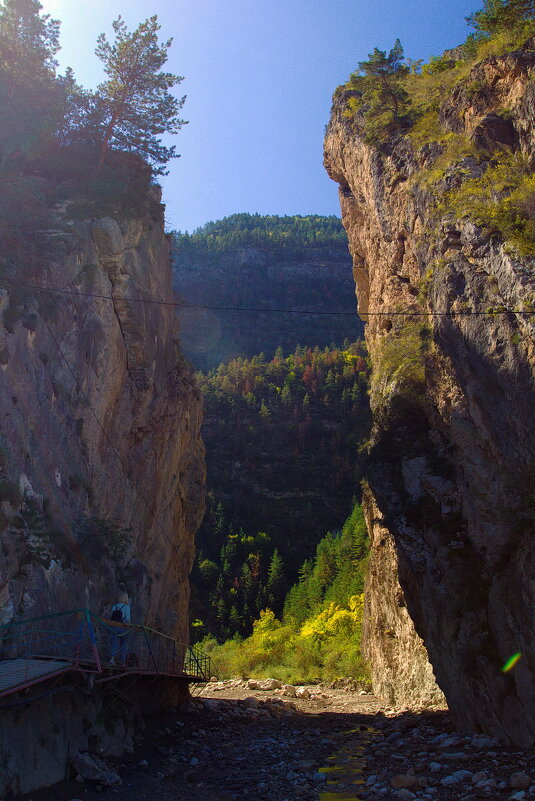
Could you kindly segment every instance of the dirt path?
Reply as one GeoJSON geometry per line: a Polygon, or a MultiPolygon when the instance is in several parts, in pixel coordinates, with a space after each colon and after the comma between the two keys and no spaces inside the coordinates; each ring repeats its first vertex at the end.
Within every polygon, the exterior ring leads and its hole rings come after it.
{"type": "Polygon", "coordinates": [[[301,698],[284,695],[282,689],[264,690],[247,687],[245,682],[227,682],[208,685],[183,714],[166,715],[151,720],[134,753],[113,764],[123,783],[115,787],[101,788],[94,782],[66,782],[27,797],[35,801],[226,801],[293,801],[333,801],[419,799],[423,801],[470,801],[481,798],[535,801],[534,749],[511,749],[498,746],[491,738],[480,736],[461,737],[453,732],[446,711],[386,711],[375,697],[355,691],[308,686],[301,698]]]}

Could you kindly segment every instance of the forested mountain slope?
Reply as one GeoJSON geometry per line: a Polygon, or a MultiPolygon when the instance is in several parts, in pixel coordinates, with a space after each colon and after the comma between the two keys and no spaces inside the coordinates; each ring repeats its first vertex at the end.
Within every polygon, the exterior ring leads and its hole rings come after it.
{"type": "Polygon", "coordinates": [[[287,354],[298,344],[311,347],[342,344],[346,337],[353,341],[362,334],[362,324],[355,315],[355,298],[346,235],[338,217],[263,216],[256,214],[236,214],[222,220],[209,223],[191,235],[176,233],[171,234],[173,261],[174,287],[184,304],[254,310],[249,312],[237,312],[206,308],[178,310],[185,353],[197,368],[206,370],[235,357],[251,357],[263,352],[270,359],[280,345],[287,354]],[[305,315],[282,313],[281,309],[317,312],[305,315]],[[343,315],[327,315],[334,311],[343,315]],[[259,308],[273,311],[257,312],[259,308]]]}
{"type": "Polygon", "coordinates": [[[351,508],[353,497],[360,491],[361,461],[358,448],[369,432],[368,370],[366,352],[361,342],[340,349],[298,348],[286,357],[279,350],[269,362],[261,357],[234,360],[205,375],[196,375],[206,403],[203,436],[207,453],[208,512],[197,538],[197,556],[192,577],[192,617],[203,619],[210,631],[222,639],[234,633],[248,633],[253,619],[267,605],[280,615],[286,591],[296,578],[298,569],[328,530],[339,529],[351,508]]]}

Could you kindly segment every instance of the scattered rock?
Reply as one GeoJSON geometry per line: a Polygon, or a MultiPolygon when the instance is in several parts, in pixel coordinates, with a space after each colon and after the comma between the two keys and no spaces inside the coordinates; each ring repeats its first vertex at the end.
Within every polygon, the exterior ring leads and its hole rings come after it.
{"type": "Polygon", "coordinates": [[[282,683],[276,679],[270,678],[265,680],[259,681],[257,684],[257,689],[265,691],[271,691],[282,688],[282,683]]]}
{"type": "Polygon", "coordinates": [[[296,687],[292,685],[288,684],[286,684],[282,686],[283,694],[288,697],[296,697],[297,695],[296,687]]]}
{"type": "Polygon", "coordinates": [[[79,752],[71,758],[71,764],[76,772],[83,780],[97,782],[102,785],[107,786],[114,786],[122,784],[122,781],[118,774],[112,769],[101,759],[88,754],[79,752]]]}
{"type": "Polygon", "coordinates": [[[468,771],[461,769],[441,779],[440,784],[445,787],[455,785],[463,782],[470,778],[471,778],[472,774],[468,771]]]}
{"type": "Polygon", "coordinates": [[[394,776],[390,783],[392,787],[396,789],[405,788],[413,788],[419,786],[418,778],[413,775],[403,774],[399,774],[394,776]]]}
{"type": "Polygon", "coordinates": [[[511,788],[524,790],[530,787],[531,781],[530,777],[525,773],[521,772],[517,772],[512,774],[509,780],[509,785],[511,788]]]}

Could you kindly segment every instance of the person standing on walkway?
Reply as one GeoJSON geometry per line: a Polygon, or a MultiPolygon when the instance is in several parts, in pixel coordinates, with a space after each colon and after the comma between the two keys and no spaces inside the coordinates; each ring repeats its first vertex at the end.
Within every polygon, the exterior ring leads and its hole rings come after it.
{"type": "Polygon", "coordinates": [[[131,620],[130,601],[127,593],[123,592],[120,597],[118,602],[113,605],[110,612],[110,620],[114,622],[112,634],[110,660],[110,664],[115,664],[117,652],[119,651],[121,664],[125,665],[127,660],[128,634],[128,629],[119,627],[121,623],[130,624],[131,620]]]}

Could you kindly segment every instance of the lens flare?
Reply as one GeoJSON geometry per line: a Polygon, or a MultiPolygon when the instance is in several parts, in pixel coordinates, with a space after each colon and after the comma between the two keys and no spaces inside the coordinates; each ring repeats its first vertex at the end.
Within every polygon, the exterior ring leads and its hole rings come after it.
{"type": "Polygon", "coordinates": [[[521,652],[517,652],[510,657],[501,669],[503,673],[507,673],[515,666],[522,656],[521,652]]]}

